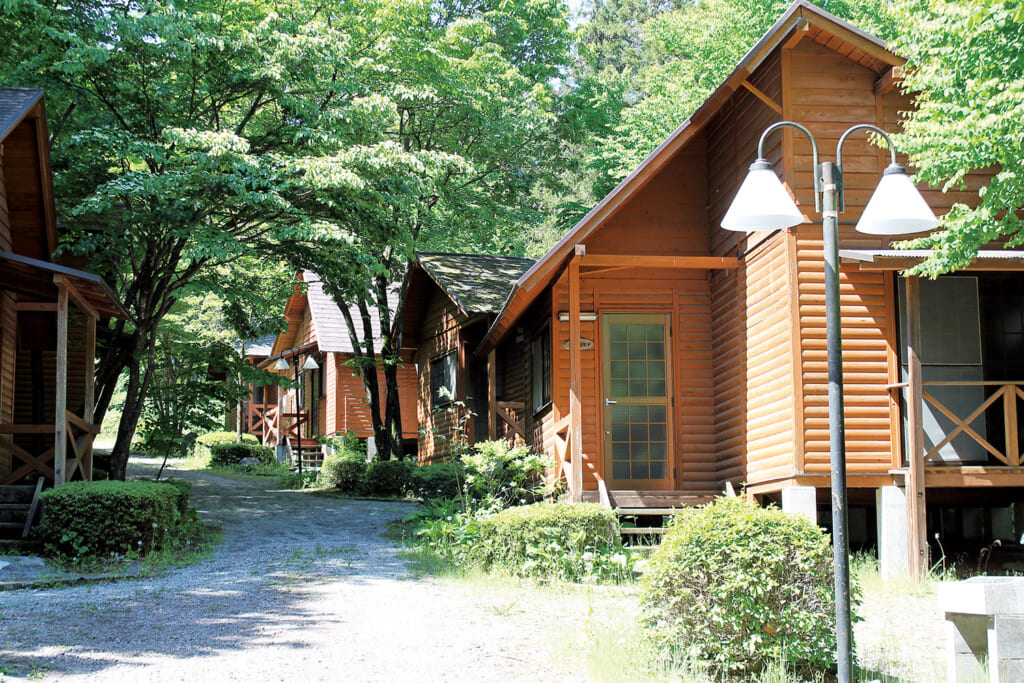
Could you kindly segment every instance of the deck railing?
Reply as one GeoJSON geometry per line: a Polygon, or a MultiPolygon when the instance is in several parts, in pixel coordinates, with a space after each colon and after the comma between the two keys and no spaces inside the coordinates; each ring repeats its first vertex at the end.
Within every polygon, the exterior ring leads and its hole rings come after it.
{"type": "MultiPolygon", "coordinates": [[[[54,441],[56,424],[0,424],[0,447],[10,453],[12,460],[11,471],[0,481],[0,485],[14,484],[32,472],[38,472],[50,480],[55,480],[55,452],[54,441]],[[49,437],[49,448],[36,455],[14,441],[14,435],[36,435],[49,437]],[[21,462],[20,466],[14,467],[14,459],[21,462]]],[[[88,422],[70,411],[66,411],[64,421],[64,433],[67,439],[67,459],[62,481],[70,481],[77,470],[81,468],[83,479],[92,480],[92,465],[93,443],[95,436],[100,430],[99,426],[88,422]]]]}
{"type": "Polygon", "coordinates": [[[976,381],[974,382],[924,382],[922,395],[924,400],[953,423],[955,427],[937,444],[925,454],[925,461],[935,458],[944,447],[961,434],[966,434],[995,458],[1007,466],[1019,467],[1022,463],[1019,434],[1017,399],[1024,399],[1024,382],[976,381]],[[994,392],[966,417],[962,419],[933,395],[927,391],[927,387],[995,387],[994,392]],[[1002,451],[971,427],[972,423],[1000,404],[1003,412],[1005,447],[1002,451]]]}

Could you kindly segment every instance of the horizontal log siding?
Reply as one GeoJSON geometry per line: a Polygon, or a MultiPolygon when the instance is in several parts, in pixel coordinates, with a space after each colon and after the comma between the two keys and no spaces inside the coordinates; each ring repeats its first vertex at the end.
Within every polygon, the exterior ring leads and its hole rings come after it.
{"type": "MultiPolygon", "coordinates": [[[[841,267],[840,296],[842,308],[847,461],[850,474],[885,474],[893,465],[899,437],[893,430],[898,418],[886,387],[896,376],[895,331],[892,277],[881,272],[861,272],[852,267],[841,267]]],[[[824,276],[820,215],[813,212],[812,163],[809,144],[800,136],[792,137],[796,194],[814,222],[795,229],[796,266],[798,282],[798,328],[800,332],[800,375],[803,385],[802,431],[805,473],[826,475],[829,471],[829,433],[824,276]]],[[[853,124],[869,122],[895,132],[895,120],[885,121],[886,98],[877,97],[872,90],[879,74],[835,53],[817,43],[805,40],[793,47],[790,64],[792,109],[785,116],[805,123],[817,139],[824,160],[833,160],[839,135],[853,124]]],[[[853,228],[888,163],[888,154],[871,145],[866,134],[854,133],[843,146],[845,212],[841,214],[840,241],[843,248],[882,248],[888,245],[886,238],[859,233],[853,228]]],[[[893,112],[900,104],[890,101],[893,112]]]]}
{"type": "Polygon", "coordinates": [[[417,360],[419,372],[417,383],[417,418],[420,429],[418,436],[418,460],[422,465],[440,461],[450,453],[450,441],[457,436],[458,418],[456,409],[435,410],[432,405],[430,367],[432,360],[458,348],[458,327],[463,317],[452,301],[438,289],[432,288],[421,330],[418,335],[417,360]]]}
{"type": "MultiPolygon", "coordinates": [[[[333,389],[329,387],[324,408],[328,433],[354,431],[357,437],[364,438],[373,436],[372,423],[362,378],[350,367],[343,364],[352,356],[348,354],[330,353],[327,364],[330,369],[327,377],[329,385],[333,381],[333,389]]],[[[410,364],[402,364],[399,369],[398,376],[403,439],[417,439],[416,384],[417,380],[415,367],[410,364]]],[[[377,374],[380,385],[381,420],[383,415],[386,390],[383,372],[377,374]]]]}
{"type": "MultiPolygon", "coordinates": [[[[627,269],[602,275],[584,276],[581,280],[581,311],[596,311],[601,315],[611,313],[663,313],[669,316],[672,328],[670,356],[672,365],[674,466],[676,490],[703,490],[717,485],[718,477],[715,459],[715,427],[711,300],[707,272],[700,270],[648,270],[627,269]]],[[[584,482],[586,488],[595,488],[598,476],[604,477],[603,398],[600,321],[581,323],[581,335],[596,342],[593,349],[582,352],[582,367],[584,482]]],[[[560,416],[569,414],[569,351],[565,347],[569,338],[569,323],[556,321],[553,361],[554,396],[560,416]]],[[[553,291],[555,311],[568,311],[568,283],[564,276],[557,283],[553,291]]],[[[544,433],[545,445],[550,442],[551,434],[544,433]]]]}
{"type": "Polygon", "coordinates": [[[50,260],[44,209],[39,154],[36,142],[36,125],[34,119],[25,119],[3,141],[4,152],[2,160],[8,218],[11,226],[11,250],[19,254],[42,260],[50,260]]]}
{"type": "MultiPolygon", "coordinates": [[[[718,256],[744,255],[740,271],[716,271],[710,281],[714,375],[714,459],[718,480],[736,483],[769,476],[775,471],[793,471],[795,464],[795,423],[791,320],[791,290],[783,234],[733,232],[720,229],[720,223],[756,154],[758,139],[765,128],[781,119],[778,114],[746,89],[741,87],[707,126],[708,216],[711,254],[718,256]]],[[[779,105],[783,103],[781,54],[776,50],[747,80],[779,105]]],[[[783,135],[775,134],[766,141],[764,156],[782,171],[783,135]]]]}
{"type": "Polygon", "coordinates": [[[4,178],[3,165],[3,147],[0,143],[0,251],[12,251],[12,243],[10,221],[7,199],[7,191],[4,178]]]}
{"type": "MultiPolygon", "coordinates": [[[[4,292],[0,292],[0,423],[11,423],[13,419],[13,409],[15,384],[16,338],[17,319],[13,298],[4,292]]],[[[11,472],[11,463],[10,454],[6,449],[0,448],[0,477],[11,472]]]]}

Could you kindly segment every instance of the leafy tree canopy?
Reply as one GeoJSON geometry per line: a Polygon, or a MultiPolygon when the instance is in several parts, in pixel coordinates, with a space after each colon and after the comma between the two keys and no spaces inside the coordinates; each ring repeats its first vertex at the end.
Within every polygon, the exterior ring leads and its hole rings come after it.
{"type": "Polygon", "coordinates": [[[976,171],[994,174],[979,190],[979,202],[972,208],[958,202],[942,219],[941,229],[911,245],[938,249],[936,255],[914,270],[932,276],[968,265],[980,247],[1005,236],[1007,247],[1023,244],[1020,213],[1024,210],[1024,3],[993,0],[902,0],[894,9],[902,31],[894,48],[908,59],[904,90],[914,94],[918,106],[906,119],[905,131],[896,142],[908,154],[920,180],[942,189],[963,188],[967,174],[976,171]]]}

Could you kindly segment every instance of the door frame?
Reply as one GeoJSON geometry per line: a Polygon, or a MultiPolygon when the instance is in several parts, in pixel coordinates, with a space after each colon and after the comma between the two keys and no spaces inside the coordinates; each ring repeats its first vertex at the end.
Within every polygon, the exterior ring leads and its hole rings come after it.
{"type": "Polygon", "coordinates": [[[663,324],[665,333],[665,370],[666,392],[664,403],[666,411],[666,477],[661,480],[625,480],[637,482],[648,482],[645,487],[637,487],[629,482],[627,490],[676,490],[675,445],[675,388],[673,364],[673,313],[669,311],[601,311],[599,317],[600,343],[600,362],[599,395],[595,397],[598,403],[602,469],[604,479],[609,488],[618,488],[613,477],[610,419],[608,413],[611,407],[606,401],[609,397],[611,339],[608,326],[613,322],[654,323],[659,322],[663,324]],[[649,482],[657,482],[662,485],[654,487],[649,482]]]}

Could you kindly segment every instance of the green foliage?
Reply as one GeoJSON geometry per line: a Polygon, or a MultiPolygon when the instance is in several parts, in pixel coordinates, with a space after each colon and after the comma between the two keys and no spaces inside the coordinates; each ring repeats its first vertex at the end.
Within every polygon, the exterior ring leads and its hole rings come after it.
{"type": "Polygon", "coordinates": [[[614,512],[598,504],[548,504],[540,503],[507,509],[479,520],[476,539],[469,556],[487,569],[512,575],[551,580],[579,581],[586,580],[624,580],[631,576],[633,557],[621,548],[618,525],[614,512]]]}
{"type": "Polygon", "coordinates": [[[476,443],[462,459],[466,474],[467,491],[486,508],[497,509],[536,502],[543,495],[543,473],[550,460],[547,456],[533,452],[526,446],[511,446],[505,439],[476,443]]]}
{"type": "Polygon", "coordinates": [[[1024,202],[1024,3],[995,0],[902,0],[895,4],[895,17],[902,29],[893,49],[908,59],[902,89],[915,95],[916,109],[907,115],[903,134],[896,137],[898,147],[909,154],[911,164],[918,168],[917,179],[944,190],[967,190],[966,176],[973,171],[995,174],[978,189],[978,201],[973,208],[957,202],[941,220],[940,230],[910,244],[915,247],[935,248],[938,253],[913,270],[932,276],[969,265],[981,246],[1007,235],[1006,247],[1024,244],[1020,215],[1024,202]]]}
{"type": "Polygon", "coordinates": [[[275,459],[274,448],[246,442],[236,443],[222,443],[213,444],[209,446],[211,467],[221,467],[237,465],[245,458],[256,458],[261,465],[269,465],[274,463],[275,459]]]}
{"type": "Polygon", "coordinates": [[[317,487],[330,487],[335,488],[345,493],[356,493],[361,489],[367,470],[366,455],[360,452],[342,448],[336,450],[324,457],[316,482],[317,487]]]}
{"type": "Polygon", "coordinates": [[[72,482],[44,492],[41,496],[43,515],[37,534],[49,552],[74,559],[134,553],[141,555],[163,548],[166,538],[173,535],[187,508],[187,494],[181,486],[164,483],[141,481],[102,481],[98,482],[72,482]]]}
{"type": "MultiPolygon", "coordinates": [[[[212,457],[211,447],[216,444],[236,444],[237,436],[236,432],[216,431],[200,435],[195,440],[193,457],[198,461],[209,464],[212,457]]],[[[256,436],[252,434],[244,433],[242,436],[242,442],[257,445],[259,442],[256,436]]]]}
{"type": "Polygon", "coordinates": [[[392,496],[402,495],[407,489],[409,485],[412,471],[416,464],[406,460],[402,461],[392,460],[390,461],[376,461],[369,463],[363,481],[363,491],[369,495],[392,496]]]}
{"type": "Polygon", "coordinates": [[[462,493],[462,483],[465,479],[465,474],[461,466],[454,463],[439,463],[417,467],[411,471],[409,487],[410,493],[427,501],[435,499],[457,499],[462,493]]]}
{"type": "Polygon", "coordinates": [[[642,580],[641,607],[644,620],[657,643],[677,659],[703,662],[723,674],[756,673],[773,660],[783,660],[803,669],[821,670],[833,664],[835,647],[832,559],[828,536],[805,518],[759,507],[743,498],[722,498],[702,508],[678,512],[642,580]]]}

